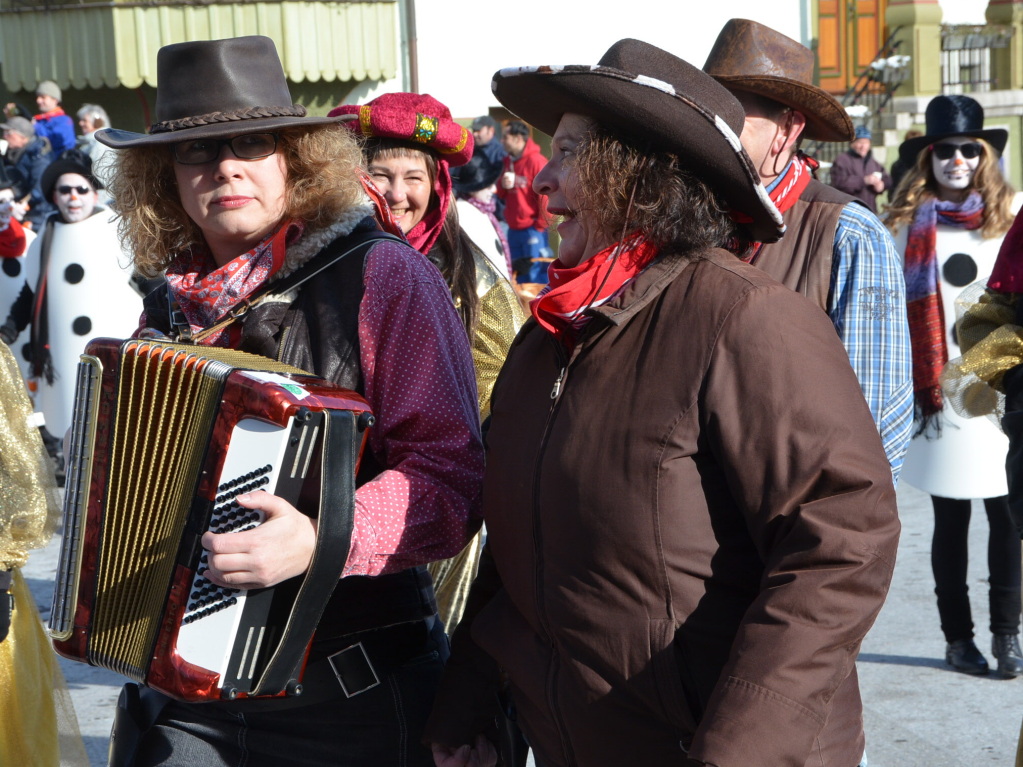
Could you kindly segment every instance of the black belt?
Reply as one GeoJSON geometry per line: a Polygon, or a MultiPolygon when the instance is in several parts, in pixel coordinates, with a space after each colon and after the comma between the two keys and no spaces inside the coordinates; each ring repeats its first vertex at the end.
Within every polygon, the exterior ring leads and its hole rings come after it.
{"type": "Polygon", "coordinates": [[[314,642],[314,659],[308,663],[302,677],[302,694],[283,698],[224,702],[225,706],[240,712],[270,710],[308,705],[339,698],[353,698],[378,686],[393,672],[413,659],[432,651],[440,653],[432,647],[429,640],[437,619],[432,616],[425,619],[339,637],[318,645],[314,642]]]}

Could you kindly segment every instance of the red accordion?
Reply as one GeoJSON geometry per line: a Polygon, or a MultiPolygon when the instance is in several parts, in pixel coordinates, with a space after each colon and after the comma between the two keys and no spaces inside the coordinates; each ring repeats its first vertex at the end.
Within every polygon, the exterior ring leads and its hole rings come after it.
{"type": "Polygon", "coordinates": [[[79,366],[64,505],[64,534],[50,623],[55,648],[62,656],[110,669],[181,700],[198,701],[297,694],[312,635],[347,557],[354,514],[355,475],[372,415],[359,395],[269,359],[232,350],[141,340],[98,339],[90,342],[79,366]],[[222,588],[205,578],[201,537],[205,531],[230,532],[260,524],[260,514],[237,505],[236,496],[260,488],[282,497],[318,520],[316,551],[307,573],[271,588],[244,590],[222,588]]]}

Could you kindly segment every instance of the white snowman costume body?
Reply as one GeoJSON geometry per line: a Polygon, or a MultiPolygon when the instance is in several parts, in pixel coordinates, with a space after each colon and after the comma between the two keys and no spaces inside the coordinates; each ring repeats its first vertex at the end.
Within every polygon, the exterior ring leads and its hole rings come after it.
{"type": "MultiPolygon", "coordinates": [[[[998,497],[1007,494],[1005,464],[1008,442],[1004,434],[987,418],[962,419],[949,405],[939,415],[941,427],[940,437],[930,432],[912,438],[900,476],[907,483],[931,495],[956,499],[974,499],[998,497]]],[[[936,234],[936,251],[949,360],[961,355],[955,334],[955,300],[967,286],[990,275],[1002,241],[1002,237],[983,239],[979,230],[968,231],[938,224],[936,234]]],[[[905,254],[908,226],[896,234],[895,241],[899,253],[905,254]]],[[[1023,195],[1017,194],[1012,206],[1014,214],[1023,202],[1023,195]]]]}
{"type": "MultiPolygon", "coordinates": [[[[71,425],[78,362],[87,342],[96,337],[128,338],[137,328],[142,309],[142,298],[132,286],[130,279],[132,274],[128,256],[123,254],[117,236],[117,220],[111,210],[97,206],[91,217],[76,223],[55,221],[46,284],[49,340],[54,376],[52,385],[39,379],[35,406],[45,416],[47,431],[60,438],[71,425]]],[[[37,289],[43,237],[41,232],[28,249],[26,269],[29,288],[37,289]]]]}

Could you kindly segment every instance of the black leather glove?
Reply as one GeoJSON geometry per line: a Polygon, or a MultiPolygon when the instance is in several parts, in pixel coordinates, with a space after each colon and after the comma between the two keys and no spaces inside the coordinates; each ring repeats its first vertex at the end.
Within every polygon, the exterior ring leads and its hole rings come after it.
{"type": "Polygon", "coordinates": [[[0,340],[9,345],[13,343],[18,338],[19,333],[14,323],[9,319],[2,325],[0,325],[0,340]]]}
{"type": "Polygon", "coordinates": [[[0,571],[0,643],[6,638],[9,632],[13,607],[13,598],[9,591],[12,580],[10,571],[0,571]]]}
{"type": "Polygon", "coordinates": [[[1021,364],[1009,369],[1003,376],[1003,385],[1006,394],[1005,409],[1007,413],[1010,412],[1023,410],[1023,364],[1021,364]]]}

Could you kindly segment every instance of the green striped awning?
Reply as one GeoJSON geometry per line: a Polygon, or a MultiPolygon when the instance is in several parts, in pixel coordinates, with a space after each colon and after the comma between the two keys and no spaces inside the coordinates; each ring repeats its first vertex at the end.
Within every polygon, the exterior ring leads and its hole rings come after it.
{"type": "Polygon", "coordinates": [[[3,82],[10,91],[33,90],[40,80],[51,79],[63,88],[156,86],[156,52],[161,46],[175,42],[263,34],[274,39],[289,81],[304,82],[390,79],[396,76],[399,52],[397,5],[393,0],[370,2],[306,2],[286,0],[279,2],[252,2],[197,4],[112,3],[48,6],[46,10],[0,9],[0,46],[3,82]]]}

